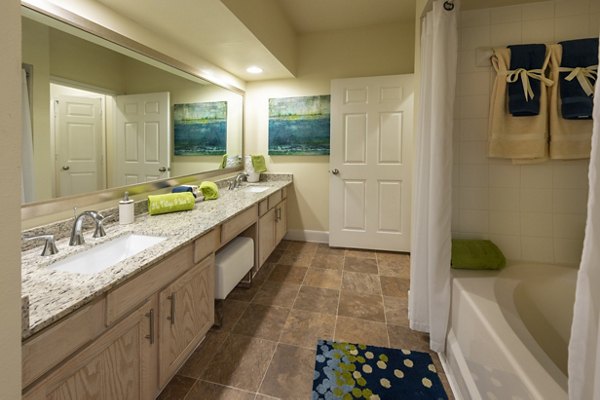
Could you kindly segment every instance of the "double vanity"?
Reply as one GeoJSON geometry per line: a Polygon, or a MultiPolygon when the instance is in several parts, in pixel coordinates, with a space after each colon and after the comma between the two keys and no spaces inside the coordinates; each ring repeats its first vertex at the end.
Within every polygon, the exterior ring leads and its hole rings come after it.
{"type": "Polygon", "coordinates": [[[38,248],[22,253],[22,292],[29,299],[28,321],[23,328],[23,398],[28,400],[101,398],[154,399],[197,347],[213,324],[214,318],[215,253],[240,235],[254,239],[254,274],[260,268],[286,233],[287,193],[292,182],[291,175],[272,175],[268,181],[242,186],[233,190],[221,189],[219,199],[197,203],[195,210],[154,216],[140,215],[132,225],[106,225],[106,236],[92,240],[92,232],[85,232],[86,244],[68,247],[68,237],[57,241],[59,254],[41,257],[38,248]]]}

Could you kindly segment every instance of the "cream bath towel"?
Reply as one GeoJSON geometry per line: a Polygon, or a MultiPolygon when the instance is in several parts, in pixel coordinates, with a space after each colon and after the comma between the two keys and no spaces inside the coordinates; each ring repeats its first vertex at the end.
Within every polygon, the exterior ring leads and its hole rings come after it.
{"type": "Polygon", "coordinates": [[[546,159],[548,155],[548,85],[552,85],[552,81],[546,78],[544,74],[548,66],[550,58],[550,52],[548,48],[542,69],[529,71],[524,70],[510,71],[510,50],[506,48],[493,49],[492,63],[496,71],[496,77],[491,98],[489,126],[488,130],[489,142],[488,153],[489,157],[504,158],[528,162],[535,160],[546,159]],[[531,116],[513,117],[508,111],[508,81],[514,82],[519,79],[522,81],[524,89],[531,95],[527,88],[529,79],[537,79],[542,81],[540,93],[540,110],[539,115],[531,116]]]}
{"type": "Polygon", "coordinates": [[[556,83],[550,90],[550,158],[563,160],[589,158],[591,150],[591,139],[593,127],[593,120],[583,120],[563,119],[561,113],[561,101],[559,79],[560,68],[562,56],[562,46],[559,44],[550,45],[551,61],[551,79],[556,83]]]}

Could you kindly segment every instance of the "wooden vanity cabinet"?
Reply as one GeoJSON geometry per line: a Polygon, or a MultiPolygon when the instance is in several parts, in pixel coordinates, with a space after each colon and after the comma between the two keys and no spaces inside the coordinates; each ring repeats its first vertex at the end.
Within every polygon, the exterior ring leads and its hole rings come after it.
{"type": "Polygon", "coordinates": [[[63,363],[41,382],[23,396],[23,400],[76,400],[87,399],[110,400],[119,399],[144,400],[156,398],[158,387],[156,368],[158,347],[157,326],[157,299],[155,295],[136,310],[103,334],[87,347],[63,363]]]}
{"type": "Polygon", "coordinates": [[[211,254],[159,293],[160,320],[159,325],[159,378],[160,386],[166,385],[190,354],[200,342],[214,322],[214,255],[211,254]]]}
{"type": "Polygon", "coordinates": [[[267,259],[283,238],[287,231],[287,200],[283,199],[278,203],[271,206],[272,202],[270,197],[269,200],[269,207],[272,207],[264,215],[259,218],[258,225],[258,233],[259,237],[258,244],[258,254],[259,266],[262,266],[267,259]]]}

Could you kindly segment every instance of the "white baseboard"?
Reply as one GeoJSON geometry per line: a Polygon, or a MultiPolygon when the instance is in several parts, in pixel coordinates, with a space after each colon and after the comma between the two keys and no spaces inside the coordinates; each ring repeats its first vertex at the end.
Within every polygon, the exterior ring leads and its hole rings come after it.
{"type": "Polygon", "coordinates": [[[301,230],[289,230],[285,236],[286,240],[300,241],[320,243],[329,243],[329,232],[325,231],[301,230]]]}

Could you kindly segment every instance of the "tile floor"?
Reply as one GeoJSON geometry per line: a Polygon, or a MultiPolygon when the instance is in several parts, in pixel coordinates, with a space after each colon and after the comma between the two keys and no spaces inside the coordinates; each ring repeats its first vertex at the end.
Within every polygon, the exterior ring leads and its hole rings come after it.
{"type": "MultiPolygon", "coordinates": [[[[407,315],[407,293],[409,285],[409,256],[405,254],[330,248],[323,244],[283,241],[260,270],[250,289],[236,288],[223,304],[223,323],[220,329],[212,329],[199,347],[160,395],[161,400],[183,399],[188,400],[223,400],[310,399],[311,395],[316,340],[320,338],[389,347],[428,351],[428,336],[409,330],[407,315]]],[[[452,397],[445,374],[439,373],[450,399],[452,397]]],[[[437,355],[432,353],[438,371],[442,371],[437,355]]]]}

